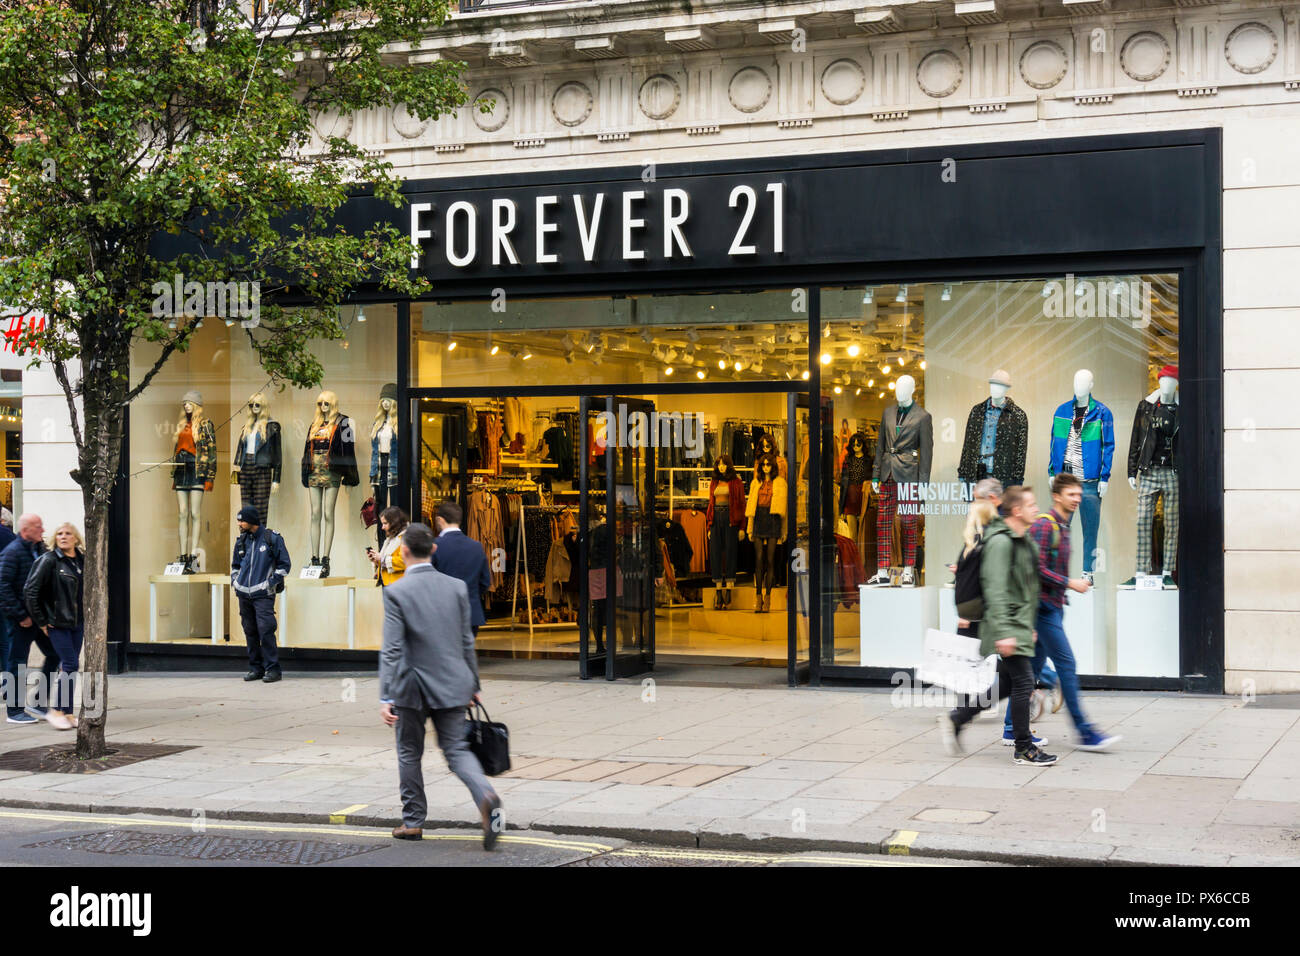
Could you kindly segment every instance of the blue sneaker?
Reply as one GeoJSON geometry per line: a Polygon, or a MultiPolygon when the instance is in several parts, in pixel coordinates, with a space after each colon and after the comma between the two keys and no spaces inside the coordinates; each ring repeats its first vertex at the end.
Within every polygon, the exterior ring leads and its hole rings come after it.
{"type": "Polygon", "coordinates": [[[20,712],[16,715],[11,715],[7,716],[7,722],[15,724],[33,724],[38,722],[38,719],[24,712],[20,712]]]}
{"type": "Polygon", "coordinates": [[[27,712],[38,718],[43,718],[47,716],[48,712],[48,708],[39,706],[32,706],[27,708],[26,707],[27,712]]]}
{"type": "Polygon", "coordinates": [[[1081,736],[1076,748],[1085,751],[1105,751],[1123,738],[1119,735],[1109,735],[1092,730],[1081,736]]]}
{"type": "MultiPolygon", "coordinates": [[[[1049,742],[1048,738],[1037,735],[1031,731],[1031,743],[1036,747],[1040,747],[1045,746],[1049,742]]],[[[1005,731],[1001,741],[1004,746],[1015,746],[1014,732],[1005,731]]]]}

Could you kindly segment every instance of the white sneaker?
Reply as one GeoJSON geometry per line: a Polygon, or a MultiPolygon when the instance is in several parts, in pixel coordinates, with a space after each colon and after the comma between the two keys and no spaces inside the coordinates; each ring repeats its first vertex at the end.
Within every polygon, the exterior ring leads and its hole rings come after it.
{"type": "Polygon", "coordinates": [[[916,587],[916,579],[915,568],[908,566],[903,569],[901,577],[900,586],[907,588],[912,588],[916,587]]]}
{"type": "Polygon", "coordinates": [[[875,575],[866,582],[868,586],[875,587],[887,587],[891,585],[891,581],[890,574],[888,569],[880,569],[875,575]]]}
{"type": "Polygon", "coordinates": [[[1032,722],[1041,718],[1044,708],[1046,699],[1046,695],[1044,691],[1040,689],[1035,689],[1032,694],[1030,706],[1030,718],[1032,722]]]}
{"type": "Polygon", "coordinates": [[[46,715],[47,722],[57,730],[72,730],[72,725],[66,716],[53,710],[49,710],[46,715]]]}

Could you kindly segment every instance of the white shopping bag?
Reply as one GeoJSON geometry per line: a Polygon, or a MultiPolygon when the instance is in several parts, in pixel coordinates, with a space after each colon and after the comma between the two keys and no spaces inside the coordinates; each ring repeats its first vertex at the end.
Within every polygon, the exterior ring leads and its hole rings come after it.
{"type": "Polygon", "coordinates": [[[947,633],[932,628],[927,630],[923,648],[923,659],[915,674],[918,680],[943,687],[963,695],[974,696],[986,693],[996,679],[998,655],[980,656],[980,640],[947,633]]]}

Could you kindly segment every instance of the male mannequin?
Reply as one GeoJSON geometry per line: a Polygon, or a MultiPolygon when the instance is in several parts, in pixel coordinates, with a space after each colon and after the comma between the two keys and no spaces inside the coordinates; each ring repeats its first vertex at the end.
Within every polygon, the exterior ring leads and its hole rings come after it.
{"type": "MultiPolygon", "coordinates": [[[[1173,574],[1176,562],[1179,533],[1178,439],[1179,421],[1178,388],[1178,367],[1166,364],[1159,372],[1157,390],[1139,404],[1136,412],[1128,459],[1129,486],[1138,492],[1137,539],[1137,573],[1146,574],[1150,571],[1152,530],[1157,498],[1164,498],[1164,536],[1162,560],[1163,588],[1176,589],[1173,574]]],[[[1133,577],[1124,586],[1136,584],[1133,577]]]]}
{"type": "Polygon", "coordinates": [[[988,383],[990,397],[974,406],[969,413],[958,471],[960,480],[972,484],[987,477],[995,477],[1006,487],[1023,484],[1028,437],[1027,414],[1006,395],[1012,385],[1009,372],[998,368],[990,377],[988,383]]]}
{"type": "Polygon", "coordinates": [[[900,486],[909,486],[905,513],[898,514],[903,527],[904,567],[900,584],[904,587],[916,587],[915,558],[920,515],[914,512],[920,499],[918,486],[928,484],[933,452],[933,428],[931,415],[914,401],[915,381],[910,375],[903,375],[897,381],[895,388],[896,402],[886,407],[882,414],[872,475],[872,488],[878,495],[877,540],[877,573],[868,583],[873,586],[887,586],[891,584],[889,569],[892,550],[892,529],[900,495],[900,486]]]}
{"type": "Polygon", "coordinates": [[[1072,399],[1060,405],[1054,414],[1049,453],[1049,478],[1061,472],[1073,473],[1082,483],[1083,495],[1079,510],[1084,535],[1083,577],[1092,584],[1102,499],[1108,487],[1115,445],[1113,415],[1107,407],[1092,397],[1094,378],[1090,370],[1080,369],[1075,373],[1072,399]]]}

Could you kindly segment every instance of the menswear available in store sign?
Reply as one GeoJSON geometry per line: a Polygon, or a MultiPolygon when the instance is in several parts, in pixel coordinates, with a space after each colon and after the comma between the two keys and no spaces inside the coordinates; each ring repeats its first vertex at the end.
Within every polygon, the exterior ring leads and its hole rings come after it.
{"type": "Polygon", "coordinates": [[[697,258],[715,259],[721,251],[729,261],[751,261],[760,256],[780,256],[785,252],[786,186],[783,181],[725,183],[711,177],[676,185],[641,182],[634,185],[595,184],[566,190],[542,187],[494,193],[479,191],[458,198],[453,195],[409,203],[412,268],[428,271],[471,270],[485,266],[500,270],[583,264],[626,267],[639,263],[693,264],[697,258]]]}

